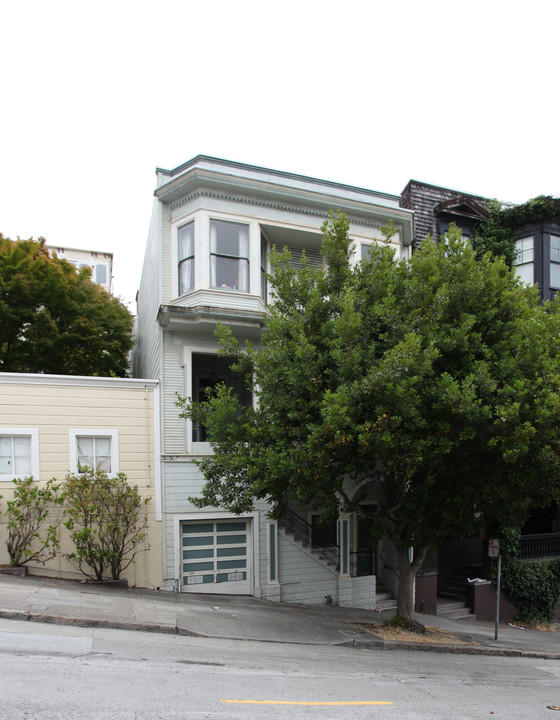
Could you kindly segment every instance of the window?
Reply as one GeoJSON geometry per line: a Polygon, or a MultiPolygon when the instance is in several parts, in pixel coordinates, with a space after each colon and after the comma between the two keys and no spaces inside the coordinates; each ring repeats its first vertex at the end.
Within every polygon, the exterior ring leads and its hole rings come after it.
{"type": "MultiPolygon", "coordinates": [[[[209,393],[211,394],[218,384],[224,383],[227,387],[231,387],[239,398],[242,405],[249,408],[252,404],[252,392],[246,386],[244,375],[238,372],[234,372],[230,367],[232,360],[226,357],[220,357],[216,355],[192,354],[192,383],[193,401],[202,402],[206,400],[209,393]]],[[[208,442],[206,427],[193,422],[192,435],[193,442],[208,442]]]]}
{"type": "Polygon", "coordinates": [[[298,270],[303,268],[302,261],[304,254],[306,258],[308,267],[313,268],[322,268],[322,257],[321,252],[306,248],[304,249],[299,247],[287,246],[291,256],[290,261],[290,266],[298,270]]]}
{"type": "Polygon", "coordinates": [[[233,289],[248,292],[249,288],[249,226],[241,224],[215,220],[210,223],[211,281],[211,287],[233,289]]]}
{"type": "Polygon", "coordinates": [[[78,472],[80,467],[87,467],[105,472],[109,475],[116,475],[118,471],[118,434],[116,430],[88,429],[81,430],[71,429],[70,434],[70,458],[71,472],[78,472]]]}
{"type": "Polygon", "coordinates": [[[179,296],[194,289],[194,222],[191,222],[179,228],[178,233],[178,251],[179,287],[179,296]]]}
{"type": "Polygon", "coordinates": [[[534,242],[533,235],[529,237],[521,238],[516,241],[516,257],[514,261],[515,270],[517,275],[524,283],[534,284],[534,242]]]}
{"type": "Polygon", "coordinates": [[[365,260],[369,259],[371,253],[372,245],[370,244],[366,244],[362,243],[361,246],[361,260],[365,260]]]}
{"type": "Polygon", "coordinates": [[[550,287],[557,289],[560,289],[560,236],[554,235],[550,235],[550,287]]]}
{"type": "Polygon", "coordinates": [[[38,430],[34,429],[14,428],[0,428],[0,481],[11,481],[16,478],[22,478],[32,476],[39,480],[38,430]]]}
{"type": "Polygon", "coordinates": [[[95,264],[95,281],[100,284],[107,284],[107,266],[103,264],[95,264]]]}
{"type": "Polygon", "coordinates": [[[261,295],[264,301],[267,302],[267,297],[268,291],[266,274],[267,272],[267,241],[265,237],[261,234],[261,295]]]}

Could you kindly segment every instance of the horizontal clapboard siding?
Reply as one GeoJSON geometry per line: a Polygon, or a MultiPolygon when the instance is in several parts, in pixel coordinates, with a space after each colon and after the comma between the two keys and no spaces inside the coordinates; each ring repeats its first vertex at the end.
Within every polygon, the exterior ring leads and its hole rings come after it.
{"type": "MultiPolygon", "coordinates": [[[[37,430],[39,457],[39,477],[33,478],[43,482],[53,478],[62,481],[70,469],[70,430],[94,430],[117,431],[119,471],[124,473],[129,483],[137,486],[141,495],[149,500],[146,510],[149,525],[146,546],[152,547],[149,552],[140,554],[124,574],[130,584],[139,587],[160,587],[162,583],[162,539],[161,526],[156,517],[156,494],[159,490],[159,453],[155,446],[159,420],[157,401],[157,383],[152,381],[96,378],[74,378],[70,376],[0,374],[0,427],[10,429],[25,428],[37,430]]],[[[37,570],[42,574],[69,577],[76,570],[63,556],[72,550],[67,532],[63,530],[61,554],[37,570]]],[[[6,501],[13,497],[13,485],[9,482],[1,482],[0,491],[6,501]]],[[[5,538],[6,515],[0,517],[0,535],[5,538]]],[[[3,541],[0,545],[0,563],[8,561],[3,541]]],[[[38,569],[31,567],[31,573],[38,569]]]]}
{"type": "Polygon", "coordinates": [[[160,328],[156,319],[161,300],[161,277],[162,273],[161,258],[160,235],[162,223],[162,207],[159,201],[155,199],[152,215],[140,285],[138,294],[137,345],[134,357],[134,372],[137,377],[154,378],[159,378],[160,328]]]}
{"type": "Polygon", "coordinates": [[[22,427],[37,428],[39,436],[40,480],[46,480],[52,477],[62,478],[70,469],[70,430],[79,428],[114,430],[118,432],[119,452],[119,469],[127,475],[128,479],[141,487],[154,478],[155,473],[154,440],[154,396],[153,387],[137,387],[113,385],[71,385],[50,384],[46,375],[42,383],[13,382],[0,384],[0,427],[22,427]]]}

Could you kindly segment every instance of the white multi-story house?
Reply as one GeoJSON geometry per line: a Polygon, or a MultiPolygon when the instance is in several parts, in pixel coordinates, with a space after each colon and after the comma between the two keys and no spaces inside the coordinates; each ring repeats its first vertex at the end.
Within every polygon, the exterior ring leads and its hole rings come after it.
{"type": "Polygon", "coordinates": [[[68,261],[78,269],[85,267],[89,267],[92,272],[92,280],[100,285],[110,293],[112,292],[113,253],[85,250],[73,249],[47,245],[47,247],[51,254],[68,261]]]}
{"type": "Polygon", "coordinates": [[[341,517],[329,537],[323,538],[314,515],[300,508],[284,524],[268,519],[266,503],[242,516],[234,516],[220,508],[197,509],[188,500],[200,492],[204,480],[194,461],[211,450],[203,429],[179,417],[177,394],[198,399],[213,382],[224,379],[236,384],[226,359],[217,357],[216,322],[228,324],[237,337],[258,343],[266,318],[268,253],[273,245],[290,248],[294,265],[299,263],[303,249],[311,263],[321,263],[322,225],[331,210],[343,210],[350,222],[350,239],[356,246],[358,259],[382,236],[380,228],[391,219],[398,231],[391,241],[398,257],[408,257],[412,239],[412,211],[401,208],[398,196],[199,155],[173,170],[157,169],[157,185],[138,302],[138,341],[135,362],[136,376],[161,380],[162,497],[164,589],[192,592],[250,594],[268,599],[320,603],[328,602],[369,607],[375,604],[375,553],[365,546],[366,529],[352,515],[341,517]]]}

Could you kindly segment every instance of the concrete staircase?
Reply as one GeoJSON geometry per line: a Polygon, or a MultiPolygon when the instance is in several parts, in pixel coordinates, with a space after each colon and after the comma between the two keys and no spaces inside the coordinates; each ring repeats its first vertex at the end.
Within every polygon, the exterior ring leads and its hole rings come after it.
{"type": "Polygon", "coordinates": [[[329,555],[325,554],[321,549],[315,548],[309,543],[303,540],[295,533],[280,525],[278,527],[279,533],[285,537],[295,546],[299,548],[309,556],[327,568],[332,572],[336,572],[338,569],[338,565],[334,560],[332,553],[329,555]]]}
{"type": "Polygon", "coordinates": [[[437,614],[451,619],[464,619],[468,618],[475,619],[472,612],[470,586],[467,578],[473,578],[480,577],[482,572],[482,566],[478,565],[469,565],[464,567],[444,589],[438,593],[437,604],[437,614]]]}
{"type": "Polygon", "coordinates": [[[376,607],[382,611],[389,610],[396,610],[397,604],[396,599],[392,593],[386,590],[382,583],[377,582],[376,587],[376,607]]]}
{"type": "Polygon", "coordinates": [[[474,620],[474,615],[471,610],[466,604],[465,601],[452,601],[438,596],[437,601],[437,614],[438,616],[456,620],[470,619],[474,620]]]}

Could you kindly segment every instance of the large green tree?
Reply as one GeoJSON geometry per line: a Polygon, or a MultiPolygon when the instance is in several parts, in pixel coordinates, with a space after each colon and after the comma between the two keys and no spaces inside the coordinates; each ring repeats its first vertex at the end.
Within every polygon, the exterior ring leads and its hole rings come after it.
{"type": "Polygon", "coordinates": [[[50,255],[43,240],[11,240],[0,235],[0,372],[21,372],[54,373],[76,375],[125,376],[127,369],[129,352],[132,345],[132,316],[120,301],[91,280],[91,273],[87,267],[78,271],[68,262],[50,255]]]}
{"type": "Polygon", "coordinates": [[[368,496],[368,510],[377,536],[389,535],[397,549],[399,572],[398,613],[412,619],[414,581],[429,548],[440,545],[448,536],[462,536],[484,523],[520,524],[532,505],[549,503],[560,471],[560,305],[539,305],[537,290],[522,286],[503,262],[486,256],[477,261],[474,251],[464,246],[458,229],[452,228],[445,244],[425,242],[411,260],[397,260],[388,244],[373,247],[369,259],[352,264],[347,220],[339,213],[324,228],[324,269],[292,270],[285,254],[272,255],[274,293],[261,346],[242,348],[225,326],[219,330],[224,353],[233,356],[260,400],[256,409],[241,406],[232,390],[222,387],[199,406],[183,400],[183,414],[206,424],[215,453],[199,462],[207,483],[197,504],[223,506],[238,514],[251,508],[256,497],[269,500],[277,517],[289,502],[333,512],[351,509],[364,513],[360,500],[368,496]]]}

